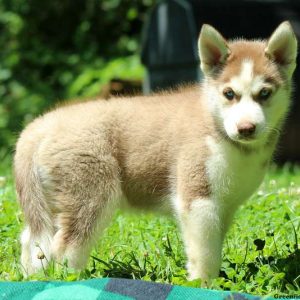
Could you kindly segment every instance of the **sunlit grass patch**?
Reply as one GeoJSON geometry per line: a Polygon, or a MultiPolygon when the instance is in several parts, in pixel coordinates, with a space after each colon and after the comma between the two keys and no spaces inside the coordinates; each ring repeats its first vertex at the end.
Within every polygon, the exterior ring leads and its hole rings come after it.
{"type": "MultiPolygon", "coordinates": [[[[225,241],[223,255],[223,262],[219,277],[213,281],[211,288],[217,289],[239,291],[264,295],[268,294],[291,295],[299,293],[300,285],[300,189],[300,168],[291,165],[287,165],[282,168],[271,167],[261,187],[244,206],[239,209],[234,222],[225,241]]],[[[76,272],[64,264],[50,263],[49,267],[27,279],[52,280],[74,280],[103,277],[115,277],[141,279],[190,286],[198,286],[199,282],[188,282],[185,267],[185,258],[183,245],[178,228],[174,219],[150,214],[124,214],[119,212],[99,240],[99,245],[92,251],[87,268],[81,272],[76,272]]],[[[22,225],[22,216],[16,201],[11,169],[8,163],[3,163],[0,168],[0,280],[26,280],[22,274],[22,267],[19,263],[20,250],[19,237],[22,225]]]]}

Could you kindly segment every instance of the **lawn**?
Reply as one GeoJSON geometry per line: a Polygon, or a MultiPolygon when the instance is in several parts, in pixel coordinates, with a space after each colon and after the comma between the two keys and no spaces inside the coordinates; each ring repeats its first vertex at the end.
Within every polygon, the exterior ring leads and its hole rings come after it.
{"type": "MultiPolygon", "coordinates": [[[[211,288],[245,292],[263,295],[267,294],[292,295],[300,294],[300,196],[300,168],[292,165],[286,165],[280,168],[272,166],[259,190],[252,197],[238,212],[233,225],[225,241],[223,255],[223,261],[220,277],[213,281],[211,288]]],[[[92,252],[88,266],[84,271],[77,273],[66,266],[52,263],[49,268],[28,279],[51,280],[74,280],[109,276],[114,277],[132,278],[190,286],[198,286],[199,282],[188,282],[186,278],[185,261],[182,242],[175,221],[165,217],[154,215],[135,215],[118,213],[103,235],[97,248],[92,252]]],[[[19,262],[20,250],[18,239],[22,226],[22,215],[16,200],[11,169],[10,160],[3,160],[0,166],[0,280],[24,280],[19,262]]]]}

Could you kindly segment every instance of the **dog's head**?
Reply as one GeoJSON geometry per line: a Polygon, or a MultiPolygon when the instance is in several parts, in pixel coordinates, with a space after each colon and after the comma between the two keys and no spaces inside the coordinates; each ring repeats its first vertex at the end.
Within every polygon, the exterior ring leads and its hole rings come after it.
{"type": "Polygon", "coordinates": [[[268,40],[260,41],[236,40],[227,42],[218,31],[208,25],[203,25],[199,39],[199,48],[201,68],[205,76],[204,90],[210,103],[212,112],[223,132],[232,140],[236,142],[251,145],[264,141],[277,131],[285,117],[290,104],[291,78],[296,66],[297,42],[295,35],[289,22],[282,22],[268,40]]]}

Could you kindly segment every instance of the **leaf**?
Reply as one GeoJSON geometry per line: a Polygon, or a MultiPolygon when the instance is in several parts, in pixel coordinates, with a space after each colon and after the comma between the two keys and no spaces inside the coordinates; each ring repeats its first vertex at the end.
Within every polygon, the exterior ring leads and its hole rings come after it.
{"type": "Polygon", "coordinates": [[[254,243],[256,246],[256,251],[263,250],[265,246],[265,240],[257,239],[253,241],[255,242],[254,243]]]}

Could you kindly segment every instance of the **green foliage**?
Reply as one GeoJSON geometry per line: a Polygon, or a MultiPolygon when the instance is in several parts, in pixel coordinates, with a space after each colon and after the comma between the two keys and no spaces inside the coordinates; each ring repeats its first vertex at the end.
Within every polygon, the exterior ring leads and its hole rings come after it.
{"type": "Polygon", "coordinates": [[[0,147],[11,147],[14,143],[16,134],[27,123],[40,113],[57,101],[74,97],[94,96],[98,94],[103,84],[113,77],[133,78],[141,78],[142,69],[136,55],[139,45],[141,29],[146,13],[156,0],[81,0],[77,1],[65,0],[42,1],[0,0],[0,131],[0,147]],[[127,57],[124,61],[117,57],[127,57]]]}
{"type": "MultiPolygon", "coordinates": [[[[263,295],[299,295],[300,283],[300,256],[299,241],[300,221],[299,217],[300,205],[299,201],[300,189],[300,168],[287,165],[283,168],[272,168],[260,189],[239,211],[225,241],[223,255],[223,262],[219,278],[215,279],[210,287],[216,289],[237,291],[263,295]]],[[[154,215],[135,215],[119,213],[114,218],[113,222],[105,231],[97,247],[91,254],[88,266],[85,270],[79,273],[71,269],[65,264],[61,265],[52,262],[47,269],[28,278],[34,280],[65,280],[69,281],[108,276],[112,277],[133,278],[159,282],[164,282],[193,287],[199,287],[199,281],[187,281],[185,266],[185,258],[183,246],[178,229],[174,220],[154,215]]],[[[9,164],[0,168],[0,280],[24,280],[19,262],[20,248],[18,240],[23,221],[15,199],[14,188],[9,164]]]]}

